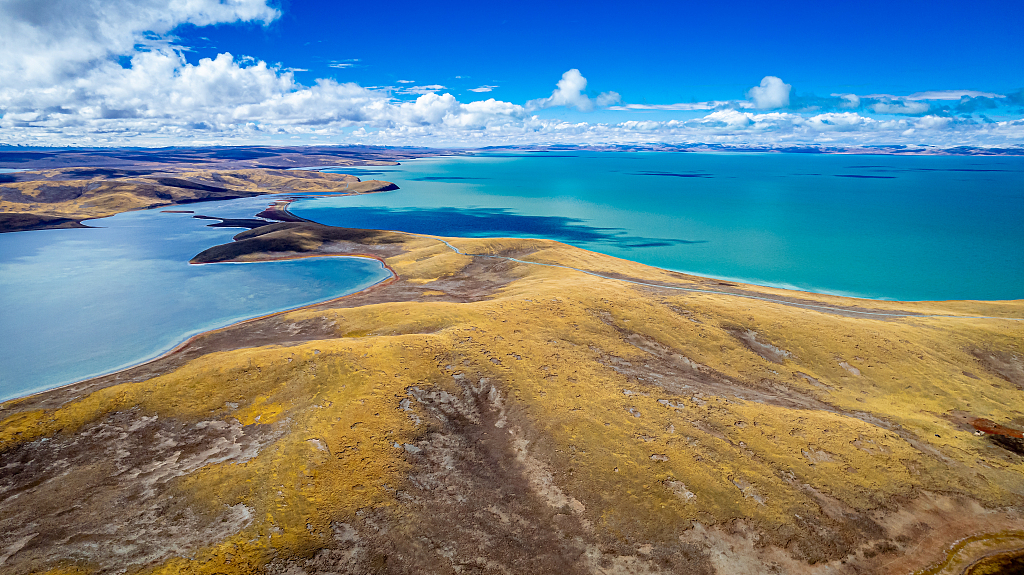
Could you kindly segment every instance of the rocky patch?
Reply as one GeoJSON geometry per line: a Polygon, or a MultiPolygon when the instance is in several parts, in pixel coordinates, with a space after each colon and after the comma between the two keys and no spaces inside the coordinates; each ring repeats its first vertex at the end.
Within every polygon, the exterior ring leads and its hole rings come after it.
{"type": "Polygon", "coordinates": [[[281,433],[268,425],[243,426],[236,421],[209,420],[192,423],[144,415],[135,410],[113,414],[70,435],[56,435],[22,445],[0,456],[0,565],[5,573],[17,574],[35,571],[59,560],[85,562],[97,566],[101,573],[120,571],[127,564],[148,564],[175,554],[182,554],[237,532],[252,519],[252,510],[240,504],[205,513],[195,510],[176,489],[176,479],[211,464],[248,461],[281,433]]]}

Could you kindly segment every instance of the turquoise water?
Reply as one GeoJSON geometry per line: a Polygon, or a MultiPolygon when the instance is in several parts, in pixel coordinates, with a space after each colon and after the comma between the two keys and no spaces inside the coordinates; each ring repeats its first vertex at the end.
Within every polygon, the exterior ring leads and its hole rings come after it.
{"type": "Polygon", "coordinates": [[[1024,157],[865,156],[837,155],[562,152],[417,159],[398,167],[334,170],[396,182],[400,191],[355,197],[301,199],[290,207],[295,214],[329,225],[400,230],[441,235],[543,237],[673,270],[773,286],[880,299],[919,300],[1024,298],[1024,157]]]}
{"type": "MultiPolygon", "coordinates": [[[[126,213],[86,223],[99,229],[50,230],[0,234],[0,308],[3,314],[0,347],[0,401],[121,369],[166,352],[192,335],[249,318],[328,299],[363,289],[391,275],[375,260],[337,257],[243,264],[188,265],[190,258],[208,247],[230,241],[240,229],[204,227],[211,222],[193,219],[190,214],[162,213],[160,209],[126,213]]],[[[225,217],[252,217],[272,200],[266,197],[202,203],[172,209],[195,210],[197,214],[225,217]]]]}
{"type": "MultiPolygon", "coordinates": [[[[457,236],[544,237],[670,269],[770,285],[885,299],[1024,299],[1024,158],[845,156],[829,155],[590,153],[574,152],[420,159],[398,167],[337,170],[399,183],[399,191],[361,196],[299,199],[292,212],[326,224],[457,236]]],[[[208,222],[158,210],[127,213],[89,223],[98,229],[69,229],[0,234],[0,400],[118,370],[163,353],[194,334],[244,319],[352,293],[389,276],[375,260],[330,258],[248,264],[188,265],[189,258],[211,246],[227,242],[239,229],[205,227],[208,222]]],[[[250,218],[275,198],[265,197],[179,206],[205,216],[250,218]]]]}

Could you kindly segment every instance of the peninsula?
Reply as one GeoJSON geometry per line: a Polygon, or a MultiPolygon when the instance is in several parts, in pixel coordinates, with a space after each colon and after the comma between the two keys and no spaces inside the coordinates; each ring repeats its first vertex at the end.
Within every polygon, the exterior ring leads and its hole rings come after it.
{"type": "Polygon", "coordinates": [[[196,254],[195,264],[354,254],[379,258],[396,274],[393,280],[347,297],[205,333],[170,354],[135,368],[0,405],[0,563],[8,573],[774,573],[1000,573],[1020,564],[1024,540],[1024,302],[880,302],[774,289],[675,273],[545,240],[444,238],[395,232],[337,228],[301,221],[281,221],[239,233],[233,242],[196,254]]]}

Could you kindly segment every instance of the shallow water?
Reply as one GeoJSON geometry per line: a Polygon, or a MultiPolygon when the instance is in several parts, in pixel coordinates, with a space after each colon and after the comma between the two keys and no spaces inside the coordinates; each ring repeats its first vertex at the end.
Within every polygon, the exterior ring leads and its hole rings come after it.
{"type": "MultiPolygon", "coordinates": [[[[377,260],[335,257],[243,264],[188,265],[189,259],[208,247],[227,242],[242,229],[205,227],[212,222],[193,219],[191,214],[164,213],[157,209],[126,213],[85,223],[98,229],[50,230],[0,234],[0,308],[3,318],[0,345],[0,400],[6,399],[115,371],[164,353],[193,335],[249,318],[296,307],[358,291],[390,276],[377,260]]],[[[226,217],[251,217],[273,200],[266,197],[202,203],[163,209],[193,210],[198,214],[226,217]]]]}
{"type": "Polygon", "coordinates": [[[398,167],[331,170],[398,183],[399,191],[365,196],[303,199],[290,206],[293,213],[325,224],[455,236],[492,237],[505,236],[550,238],[604,253],[678,271],[768,285],[881,300],[1024,299],[1024,157],[858,156],[841,155],[560,152],[417,159],[398,167]]]}

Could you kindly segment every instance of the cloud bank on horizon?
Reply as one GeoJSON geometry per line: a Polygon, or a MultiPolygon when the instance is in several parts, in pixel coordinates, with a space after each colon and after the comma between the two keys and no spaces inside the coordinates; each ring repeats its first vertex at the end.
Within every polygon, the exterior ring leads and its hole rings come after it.
{"type": "MultiPolygon", "coordinates": [[[[0,4],[0,145],[166,145],[292,142],[454,146],[542,143],[654,143],[820,144],[835,145],[906,144],[949,146],[1015,146],[1024,143],[1024,92],[1004,94],[965,89],[929,90],[908,95],[835,93],[825,97],[798,94],[783,79],[768,74],[738,99],[695,102],[627,103],[615,91],[587,92],[588,79],[577,69],[566,70],[550,95],[518,104],[493,98],[462,102],[441,84],[399,80],[396,86],[364,86],[323,77],[305,85],[296,80],[296,69],[226,52],[192,63],[186,58],[189,48],[178,43],[173,31],[180,26],[238,25],[267,26],[282,15],[265,0],[52,0],[3,0],[0,4]],[[571,110],[572,120],[550,112],[571,110]]],[[[467,90],[479,95],[499,88],[492,84],[467,90]]],[[[359,59],[331,63],[331,67],[358,65],[359,59]]]]}

